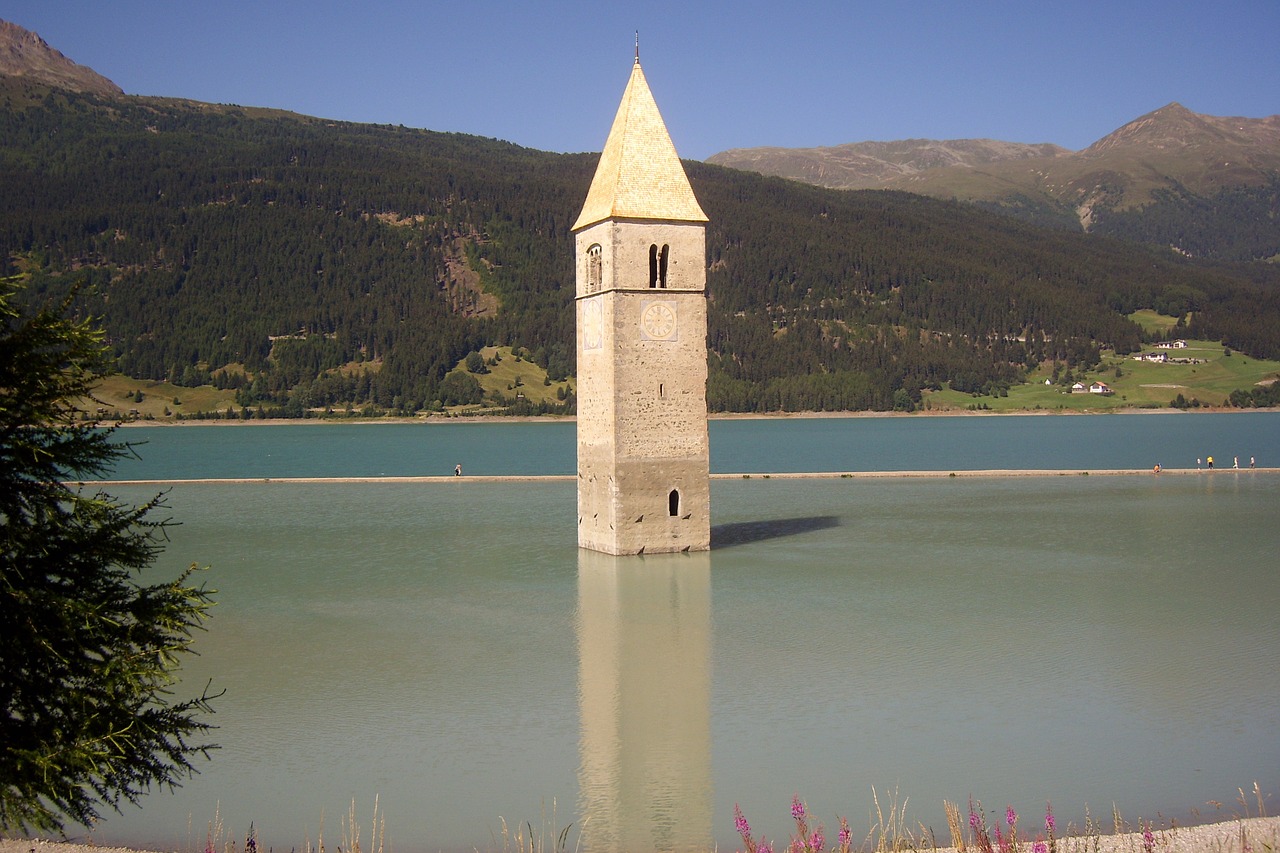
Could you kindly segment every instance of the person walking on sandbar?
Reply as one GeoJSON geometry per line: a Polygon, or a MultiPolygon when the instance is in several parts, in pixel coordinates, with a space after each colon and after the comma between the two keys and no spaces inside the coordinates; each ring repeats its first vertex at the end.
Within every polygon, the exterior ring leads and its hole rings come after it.
{"type": "Polygon", "coordinates": [[[1212,456],[1207,456],[1207,466],[1211,471],[1214,467],[1214,461],[1212,456]]]}

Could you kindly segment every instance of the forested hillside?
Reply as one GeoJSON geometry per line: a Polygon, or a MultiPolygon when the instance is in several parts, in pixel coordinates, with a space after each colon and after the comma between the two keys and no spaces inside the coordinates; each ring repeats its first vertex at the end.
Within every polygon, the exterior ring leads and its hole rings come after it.
{"type": "Polygon", "coordinates": [[[1174,247],[1195,257],[1242,261],[1257,259],[1280,262],[1280,172],[1260,186],[1236,186],[1224,188],[1208,198],[1194,194],[1184,187],[1155,190],[1153,200],[1139,209],[1108,212],[1094,229],[1094,233],[1155,245],[1174,247]]]}
{"type": "MultiPolygon", "coordinates": [[[[139,97],[107,97],[50,90],[19,78],[0,78],[0,275],[26,277],[28,298],[45,299],[79,283],[86,310],[102,316],[122,371],[137,377],[238,388],[242,404],[286,405],[294,415],[314,406],[353,404],[408,411],[462,402],[469,385],[444,379],[469,353],[495,343],[521,348],[555,380],[573,372],[572,241],[568,231],[590,182],[597,155],[554,155],[482,138],[394,127],[330,122],[279,112],[139,97]]],[[[1044,358],[1087,365],[1103,347],[1134,351],[1144,333],[1124,316],[1141,307],[1191,317],[1187,333],[1263,357],[1280,357],[1280,272],[1272,265],[1208,265],[1113,240],[1036,228],[965,206],[899,193],[827,190],[691,162],[690,179],[708,216],[710,407],[736,411],[911,408],[929,386],[999,391],[1044,358]]]]}

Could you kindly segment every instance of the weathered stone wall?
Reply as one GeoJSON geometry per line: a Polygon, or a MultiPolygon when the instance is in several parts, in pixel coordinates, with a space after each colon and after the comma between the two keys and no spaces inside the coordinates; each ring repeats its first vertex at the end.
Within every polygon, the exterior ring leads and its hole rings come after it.
{"type": "Polygon", "coordinates": [[[706,373],[705,228],[693,223],[606,221],[577,233],[579,544],[613,554],[707,549],[710,541],[709,461],[705,399],[706,373]],[[666,248],[665,278],[655,267],[650,247],[666,248]],[[594,286],[591,247],[599,245],[596,276],[600,286],[594,286]],[[672,513],[672,491],[678,494],[672,513]]]}
{"type": "Polygon", "coordinates": [[[649,289],[650,273],[649,246],[669,246],[666,289],[705,291],[705,228],[699,224],[644,221],[638,220],[606,220],[576,234],[576,296],[581,297],[607,289],[639,290],[649,289]],[[601,287],[591,288],[590,247],[597,244],[602,247],[601,287]]]}

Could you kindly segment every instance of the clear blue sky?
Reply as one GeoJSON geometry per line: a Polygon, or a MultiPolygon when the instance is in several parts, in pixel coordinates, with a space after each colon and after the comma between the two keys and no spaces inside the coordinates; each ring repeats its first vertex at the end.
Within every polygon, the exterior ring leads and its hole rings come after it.
{"type": "Polygon", "coordinates": [[[1280,0],[900,0],[773,0],[486,2],[332,2],[328,0],[0,0],[0,17],[35,31],[70,58],[112,79],[128,93],[281,108],[315,116],[477,134],[549,151],[600,151],[631,66],[635,30],[639,30],[644,70],[681,156],[699,160],[726,148],[772,145],[802,147],[871,140],[981,137],[1083,148],[1120,125],[1175,100],[1200,113],[1260,117],[1280,113],[1280,0]]]}

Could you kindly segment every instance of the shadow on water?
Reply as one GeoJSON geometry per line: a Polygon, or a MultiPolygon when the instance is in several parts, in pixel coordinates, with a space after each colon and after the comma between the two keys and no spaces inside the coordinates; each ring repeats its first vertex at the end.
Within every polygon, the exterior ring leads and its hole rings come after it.
{"type": "Polygon", "coordinates": [[[833,528],[840,525],[840,520],[837,515],[814,516],[731,523],[713,526],[711,532],[712,549],[718,549],[833,528]]]}

